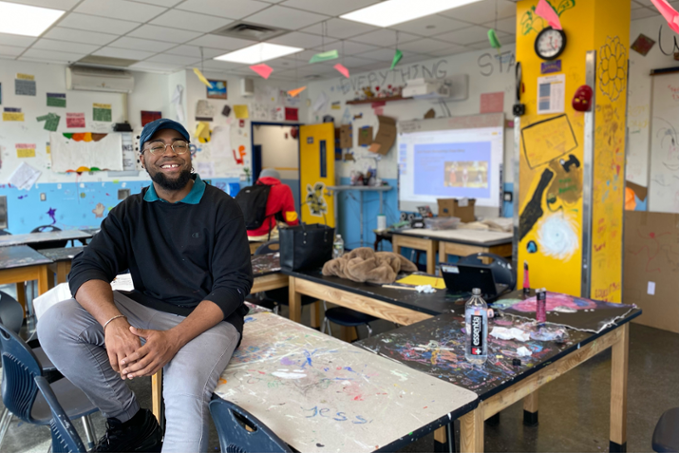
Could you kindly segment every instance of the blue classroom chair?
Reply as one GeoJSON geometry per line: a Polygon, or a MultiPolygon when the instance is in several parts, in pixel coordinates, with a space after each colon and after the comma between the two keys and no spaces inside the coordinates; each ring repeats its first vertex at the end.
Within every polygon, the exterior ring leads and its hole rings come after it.
{"type": "Polygon", "coordinates": [[[679,407],[667,410],[660,418],[655,428],[652,439],[652,447],[654,451],[659,453],[672,452],[679,452],[679,407]]]}

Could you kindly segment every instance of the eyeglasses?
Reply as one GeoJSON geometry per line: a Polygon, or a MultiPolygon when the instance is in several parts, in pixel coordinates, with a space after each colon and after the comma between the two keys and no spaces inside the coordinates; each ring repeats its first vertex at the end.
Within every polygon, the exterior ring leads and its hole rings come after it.
{"type": "Polygon", "coordinates": [[[184,154],[189,151],[189,143],[184,141],[176,141],[171,144],[165,144],[155,143],[150,147],[145,149],[155,155],[160,154],[165,152],[167,146],[170,146],[176,154],[184,154]]]}

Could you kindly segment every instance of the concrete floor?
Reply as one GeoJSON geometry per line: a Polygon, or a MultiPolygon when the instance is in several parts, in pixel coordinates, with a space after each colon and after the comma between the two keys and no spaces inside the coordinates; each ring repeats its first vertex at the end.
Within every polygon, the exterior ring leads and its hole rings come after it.
{"type": "MultiPolygon", "coordinates": [[[[485,437],[486,452],[544,451],[549,452],[607,452],[609,445],[610,358],[610,352],[606,351],[556,380],[544,386],[540,391],[539,425],[535,427],[524,427],[522,405],[519,403],[503,411],[498,425],[486,424],[485,437]]],[[[679,362],[676,355],[679,350],[679,335],[632,323],[630,335],[630,359],[628,385],[628,452],[651,451],[651,439],[656,422],[664,410],[679,406],[679,362]]],[[[46,452],[50,444],[49,428],[25,424],[14,419],[0,448],[2,453],[46,452]]],[[[143,407],[151,407],[150,378],[132,380],[130,385],[143,407]]],[[[406,447],[401,451],[414,452],[432,452],[434,447],[432,434],[406,447]]],[[[103,434],[105,421],[99,413],[93,415],[97,437],[103,434]]],[[[393,324],[383,321],[373,323],[375,334],[393,329],[393,324]]],[[[218,451],[220,446],[215,431],[212,427],[208,451],[218,451]]],[[[309,309],[305,307],[302,320],[308,325],[309,309]]],[[[85,439],[81,423],[75,423],[83,439],[85,439]]],[[[457,441],[459,446],[459,426],[456,422],[457,441]]],[[[361,330],[361,339],[367,333],[361,330]]],[[[340,333],[337,327],[334,334],[340,333]]],[[[281,314],[287,314],[284,308],[281,314]]]]}

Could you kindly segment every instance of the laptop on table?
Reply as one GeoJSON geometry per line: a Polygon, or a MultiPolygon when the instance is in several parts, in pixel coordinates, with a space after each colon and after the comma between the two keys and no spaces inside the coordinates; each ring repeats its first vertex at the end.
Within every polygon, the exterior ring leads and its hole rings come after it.
{"type": "Polygon", "coordinates": [[[448,291],[458,294],[467,294],[470,296],[474,288],[480,288],[483,299],[487,302],[491,302],[497,299],[508,287],[506,284],[496,283],[491,268],[485,265],[440,263],[441,272],[448,291]]]}

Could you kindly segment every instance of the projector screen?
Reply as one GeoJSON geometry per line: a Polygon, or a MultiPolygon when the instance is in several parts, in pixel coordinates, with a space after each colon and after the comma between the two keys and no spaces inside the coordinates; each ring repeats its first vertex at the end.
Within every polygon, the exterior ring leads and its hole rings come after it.
{"type": "Polygon", "coordinates": [[[404,211],[416,211],[418,206],[428,205],[437,213],[437,198],[476,198],[476,206],[499,207],[501,202],[501,187],[504,139],[504,115],[500,113],[483,115],[404,122],[399,123],[398,143],[399,179],[399,210],[404,211]]]}

